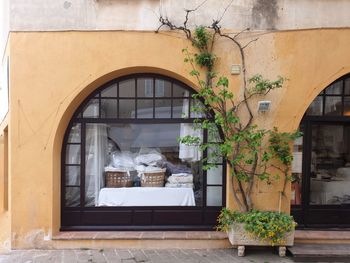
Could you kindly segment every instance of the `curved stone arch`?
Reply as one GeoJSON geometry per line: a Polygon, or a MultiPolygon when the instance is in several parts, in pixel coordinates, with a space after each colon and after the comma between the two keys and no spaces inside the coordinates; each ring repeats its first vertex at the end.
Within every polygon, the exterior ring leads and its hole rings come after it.
{"type": "Polygon", "coordinates": [[[179,73],[171,71],[166,69],[153,67],[141,66],[139,67],[133,67],[125,68],[102,74],[94,80],[86,80],[87,84],[82,87],[83,88],[73,95],[69,102],[60,104],[63,110],[57,119],[57,126],[53,128],[54,133],[53,138],[52,156],[53,162],[52,168],[53,168],[52,176],[53,196],[53,208],[51,221],[52,225],[52,233],[59,231],[61,219],[61,154],[64,137],[67,128],[74,114],[79,107],[88,97],[92,93],[97,89],[114,79],[120,78],[126,76],[141,73],[145,74],[149,73],[162,75],[173,79],[183,83],[195,91],[198,90],[197,86],[188,78],[186,78],[179,73]]]}
{"type": "MultiPolygon", "coordinates": [[[[314,84],[313,88],[309,89],[311,92],[304,94],[293,94],[295,96],[299,96],[304,97],[301,104],[297,105],[295,113],[292,117],[289,127],[290,130],[297,130],[302,120],[304,115],[308,108],[318,95],[330,85],[340,79],[350,74],[350,67],[343,67],[338,71],[334,74],[327,78],[325,80],[314,84]]],[[[287,100],[289,95],[290,96],[292,95],[291,94],[286,92],[286,96],[285,100],[287,100]]],[[[308,88],[304,90],[308,91],[308,88]]],[[[317,81],[316,79],[315,82],[317,81]]]]}

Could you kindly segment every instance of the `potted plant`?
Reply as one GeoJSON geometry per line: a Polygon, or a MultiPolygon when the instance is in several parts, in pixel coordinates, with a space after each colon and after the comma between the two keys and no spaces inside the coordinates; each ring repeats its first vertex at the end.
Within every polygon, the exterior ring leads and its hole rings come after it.
{"type": "Polygon", "coordinates": [[[238,256],[244,256],[245,252],[245,245],[264,246],[279,246],[279,255],[283,257],[286,253],[286,246],[292,246],[294,242],[294,231],[296,224],[291,216],[287,215],[287,214],[274,211],[260,211],[254,210],[244,213],[237,211],[231,211],[228,209],[224,208],[221,213],[218,219],[218,230],[227,232],[231,244],[238,246],[238,256]]]}
{"type": "Polygon", "coordinates": [[[292,245],[293,235],[295,224],[291,217],[281,212],[281,205],[283,200],[289,200],[285,193],[288,182],[291,178],[291,164],[293,157],[291,150],[291,143],[302,134],[298,131],[292,132],[281,132],[275,127],[271,128],[265,127],[259,121],[258,114],[252,107],[252,100],[263,100],[267,94],[283,87],[286,78],[280,77],[271,82],[258,73],[248,78],[245,63],[245,55],[244,50],[252,41],[243,46],[237,39],[241,32],[235,35],[223,33],[220,28],[219,21],[215,21],[209,26],[196,27],[194,32],[187,28],[188,15],[194,10],[186,10],[186,22],[178,27],[166,18],[160,17],[161,26],[167,26],[172,30],[182,30],[193,45],[195,51],[184,48],[183,52],[185,56],[184,62],[190,65],[190,75],[196,79],[199,87],[198,94],[193,95],[194,99],[201,101],[204,105],[199,104],[192,106],[191,110],[201,116],[209,116],[208,120],[198,119],[196,129],[207,129],[209,136],[219,127],[222,134],[222,139],[220,143],[203,143],[200,137],[187,135],[179,139],[181,143],[199,146],[203,151],[207,151],[207,157],[203,159],[205,170],[217,166],[207,161],[220,157],[224,158],[227,162],[231,179],[232,196],[239,211],[231,211],[224,208],[219,218],[219,228],[228,232],[232,245],[239,245],[239,255],[244,255],[244,245],[276,245],[281,246],[280,255],[285,255],[285,245],[292,245]],[[228,78],[215,70],[219,60],[213,52],[215,46],[215,42],[219,37],[231,41],[241,56],[242,79],[241,96],[234,94],[228,78]],[[274,181],[282,180],[281,187],[279,191],[279,206],[276,212],[257,211],[253,201],[252,191],[258,180],[270,184],[274,181]],[[242,237],[237,239],[236,233],[242,237]]]}

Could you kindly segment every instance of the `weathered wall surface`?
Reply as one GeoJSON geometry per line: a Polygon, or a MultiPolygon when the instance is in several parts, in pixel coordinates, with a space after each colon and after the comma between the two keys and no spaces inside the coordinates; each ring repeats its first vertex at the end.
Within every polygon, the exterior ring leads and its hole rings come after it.
{"type": "MultiPolygon", "coordinates": [[[[12,246],[16,248],[35,247],[55,247],[59,243],[51,240],[51,235],[58,231],[60,223],[60,154],[64,131],[74,111],[86,96],[103,83],[115,77],[138,72],[153,72],[163,74],[180,80],[195,88],[195,81],[190,78],[188,65],[184,65],[181,50],[191,45],[180,35],[167,32],[157,34],[150,32],[24,32],[11,33],[10,62],[11,78],[9,140],[11,147],[10,155],[11,187],[12,197],[11,201],[12,213],[11,224],[12,246]]],[[[350,54],[348,50],[350,43],[350,29],[325,29],[259,34],[259,40],[253,43],[246,49],[249,75],[260,73],[272,79],[279,75],[289,78],[285,88],[270,94],[272,105],[271,112],[260,116],[260,122],[267,126],[275,125],[284,130],[295,130],[305,110],[317,94],[331,82],[346,73],[350,72],[350,54]]],[[[237,94],[241,76],[229,75],[231,65],[240,63],[236,49],[227,40],[220,40],[216,50],[220,63],[218,71],[230,76],[231,87],[237,94]]],[[[258,208],[278,209],[280,204],[280,195],[281,184],[256,184],[254,191],[254,198],[258,208]]],[[[284,212],[289,210],[289,198],[282,198],[281,205],[284,212]]],[[[257,36],[254,32],[242,36],[241,41],[246,41],[257,36]]],[[[69,246],[80,246],[79,240],[74,242],[69,246]]],[[[228,197],[228,206],[234,206],[232,200],[228,197]]],[[[0,221],[5,216],[0,213],[0,221]]],[[[60,246],[64,247],[61,241],[60,246]]]]}
{"type": "MultiPolygon", "coordinates": [[[[33,1],[19,0],[11,0],[10,14],[12,31],[40,31],[63,30],[153,30],[157,28],[159,12],[175,21],[183,22],[184,14],[184,9],[192,9],[202,4],[203,0],[190,1],[186,0],[79,0],[37,0],[33,1]]],[[[274,29],[292,29],[334,27],[350,27],[350,2],[346,0],[240,0],[207,0],[191,17],[191,23],[196,25],[205,24],[221,17],[225,13],[222,22],[223,28],[236,29],[243,29],[247,28],[267,30],[274,29]],[[224,10],[229,6],[226,12],[224,10]]]]}
{"type": "Polygon", "coordinates": [[[10,184],[8,174],[9,155],[8,134],[8,118],[5,118],[0,125],[0,227],[0,251],[7,250],[11,248],[11,214],[10,199],[9,186],[10,184]]]}
{"type": "Polygon", "coordinates": [[[2,58],[7,40],[9,29],[9,15],[10,11],[9,6],[9,0],[4,0],[0,1],[0,22],[1,20],[0,27],[0,50],[1,58],[2,58]]]}

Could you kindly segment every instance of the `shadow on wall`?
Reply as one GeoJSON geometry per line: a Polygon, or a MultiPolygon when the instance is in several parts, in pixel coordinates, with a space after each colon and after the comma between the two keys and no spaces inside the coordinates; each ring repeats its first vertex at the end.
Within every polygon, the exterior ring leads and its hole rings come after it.
{"type": "Polygon", "coordinates": [[[266,30],[276,29],[276,24],[278,20],[278,7],[277,0],[255,0],[254,5],[252,11],[252,28],[257,29],[268,29],[266,30]]]}

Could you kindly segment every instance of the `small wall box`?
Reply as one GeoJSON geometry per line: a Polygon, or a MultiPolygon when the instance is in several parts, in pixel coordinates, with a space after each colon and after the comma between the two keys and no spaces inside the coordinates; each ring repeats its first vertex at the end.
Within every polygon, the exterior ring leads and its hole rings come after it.
{"type": "Polygon", "coordinates": [[[258,112],[265,112],[269,111],[271,103],[271,101],[259,101],[258,104],[258,112]]]}

